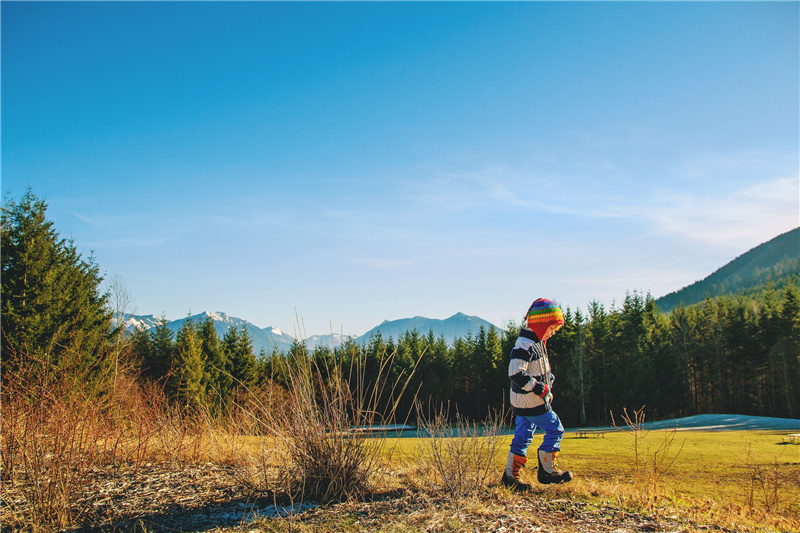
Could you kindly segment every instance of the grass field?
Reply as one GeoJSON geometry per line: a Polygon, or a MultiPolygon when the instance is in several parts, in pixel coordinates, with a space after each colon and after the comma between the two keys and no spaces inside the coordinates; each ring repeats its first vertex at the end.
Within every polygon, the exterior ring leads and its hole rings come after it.
{"type": "MultiPolygon", "coordinates": [[[[577,438],[577,433],[568,433],[562,443],[561,468],[572,470],[576,477],[569,485],[544,487],[536,485],[534,472],[522,470],[524,477],[536,486],[535,493],[546,498],[569,498],[600,504],[609,502],[627,509],[661,512],[729,528],[771,531],[800,531],[800,445],[785,444],[780,437],[786,432],[762,431],[674,431],[657,430],[639,432],[614,430],[601,437],[577,438]]],[[[414,470],[422,440],[417,438],[400,438],[387,443],[386,453],[391,453],[392,462],[414,470]]],[[[511,435],[501,437],[500,453],[495,458],[498,479],[505,464],[505,456],[511,435]]],[[[542,436],[536,435],[532,448],[537,446],[542,436]]]]}
{"type": "MultiPolygon", "coordinates": [[[[265,506],[264,495],[254,494],[245,500],[254,502],[254,515],[239,510],[240,524],[209,522],[217,532],[311,533],[330,532],[359,533],[473,532],[614,533],[649,531],[696,533],[712,530],[745,533],[800,533],[800,445],[783,444],[780,431],[696,431],[674,432],[655,430],[647,432],[611,431],[600,437],[578,438],[576,432],[568,432],[562,443],[561,468],[572,470],[576,478],[569,484],[554,486],[537,485],[533,469],[523,469],[523,476],[534,485],[530,494],[515,494],[498,484],[512,435],[499,435],[493,447],[483,447],[475,442],[490,440],[482,437],[437,439],[436,443],[461,454],[447,466],[450,475],[473,469],[472,456],[491,453],[481,483],[460,494],[446,493],[425,457],[433,439],[400,437],[365,440],[369,444],[382,443],[367,495],[319,505],[313,501],[305,502],[300,512],[271,516],[255,512],[265,506]]],[[[181,450],[188,456],[171,460],[175,472],[164,472],[165,480],[184,471],[190,464],[225,465],[229,472],[251,473],[259,486],[259,458],[267,460],[273,469],[282,456],[274,452],[280,445],[274,438],[218,435],[181,450]]],[[[147,532],[184,529],[180,524],[163,527],[180,509],[160,509],[130,530],[147,532]]],[[[189,504],[179,512],[197,517],[220,512],[225,515],[234,503],[224,499],[189,504]]],[[[174,499],[190,498],[194,490],[189,482],[186,491],[169,495],[174,499]]],[[[51,527],[34,522],[22,529],[49,531],[51,527]]],[[[226,483],[246,483],[246,475],[237,475],[226,483]]],[[[542,435],[535,435],[532,451],[538,446],[542,435]]]]}
{"type": "MultiPolygon", "coordinates": [[[[640,459],[641,482],[665,493],[694,498],[708,498],[745,504],[759,475],[773,487],[776,467],[779,475],[777,488],[779,501],[800,510],[800,446],[783,444],[779,433],[769,432],[737,431],[713,432],[677,432],[670,448],[666,453],[668,462],[674,456],[674,462],[668,470],[661,475],[657,487],[652,487],[654,482],[652,468],[653,456],[665,439],[665,431],[652,431],[646,437],[647,451],[641,451],[639,455],[646,455],[649,462],[646,466],[640,459]]],[[[607,483],[632,483],[635,479],[635,463],[632,434],[625,432],[607,433],[604,438],[567,438],[562,444],[562,465],[576,473],[576,480],[603,481],[607,483]]]]}

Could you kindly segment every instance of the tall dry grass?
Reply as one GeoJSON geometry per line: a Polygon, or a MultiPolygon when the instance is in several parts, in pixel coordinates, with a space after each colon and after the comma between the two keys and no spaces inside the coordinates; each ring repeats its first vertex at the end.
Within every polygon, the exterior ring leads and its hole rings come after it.
{"type": "Polygon", "coordinates": [[[750,512],[759,507],[763,507],[768,513],[780,507],[782,477],[777,458],[773,459],[772,464],[760,461],[752,443],[748,440],[745,445],[745,456],[744,463],[747,474],[747,484],[745,490],[745,503],[750,512]]]}
{"type": "MultiPolygon", "coordinates": [[[[25,519],[34,524],[52,524],[62,527],[71,526],[81,513],[73,504],[87,482],[93,465],[108,455],[113,448],[113,442],[107,438],[102,418],[102,405],[98,402],[88,401],[77,375],[69,373],[54,373],[44,368],[38,372],[27,371],[5,372],[3,377],[1,438],[2,470],[2,483],[15,485],[26,499],[25,519]]],[[[19,510],[8,506],[4,511],[13,513],[19,510]]]]}
{"type": "Polygon", "coordinates": [[[251,415],[259,424],[259,433],[265,436],[258,456],[241,459],[242,477],[252,487],[265,492],[287,495],[291,498],[312,499],[325,502],[345,499],[369,493],[374,487],[375,478],[380,468],[386,440],[376,438],[370,427],[394,423],[399,400],[407,391],[410,375],[391,381],[388,376],[395,353],[383,355],[376,375],[368,380],[366,374],[367,364],[363,355],[354,354],[346,365],[339,361],[319,363],[304,350],[287,365],[285,378],[289,391],[285,403],[279,409],[256,401],[251,415]]]}

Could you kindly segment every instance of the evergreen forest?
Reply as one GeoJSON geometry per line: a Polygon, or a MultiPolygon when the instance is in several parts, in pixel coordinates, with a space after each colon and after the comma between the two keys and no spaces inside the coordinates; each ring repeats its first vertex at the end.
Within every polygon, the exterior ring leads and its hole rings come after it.
{"type": "MultiPolygon", "coordinates": [[[[157,327],[130,335],[121,328],[111,329],[115,295],[101,291],[103,278],[93,258],[82,258],[71,241],[62,239],[46,216],[47,204],[28,191],[18,202],[8,201],[2,211],[2,372],[43,367],[81,373],[88,388],[94,380],[114,379],[123,371],[145,387],[159,387],[174,405],[210,413],[225,413],[246,394],[275,396],[288,389],[287,370],[291,365],[314,363],[322,380],[335,379],[328,373],[331,368],[359,368],[350,386],[379,391],[382,407],[396,406],[397,422],[414,421],[414,400],[480,421],[490,414],[508,413],[508,358],[521,326],[509,323],[504,331],[483,328],[451,344],[429,332],[409,331],[395,339],[376,335],[363,345],[352,340],[334,349],[319,347],[310,351],[298,340],[287,353],[255,353],[246,329],[231,329],[220,339],[210,319],[202,324],[187,320],[174,336],[164,321],[157,327]]],[[[605,307],[597,302],[589,303],[586,311],[565,309],[566,325],[549,341],[547,347],[554,375],[554,407],[567,426],[608,425],[612,415],[644,407],[648,421],[708,413],[721,413],[800,418],[800,293],[797,273],[734,294],[716,295],[691,305],[677,305],[665,314],[648,293],[628,292],[620,306],[605,307]]]]}

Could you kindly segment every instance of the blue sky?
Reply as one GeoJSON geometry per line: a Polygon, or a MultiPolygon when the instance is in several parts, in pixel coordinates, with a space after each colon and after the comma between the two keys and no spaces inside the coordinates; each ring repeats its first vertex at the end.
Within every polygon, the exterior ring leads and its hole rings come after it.
{"type": "Polygon", "coordinates": [[[289,332],[362,334],[382,321],[418,315],[442,319],[460,311],[501,325],[520,318],[534,298],[546,296],[574,309],[596,300],[610,306],[635,289],[659,297],[702,278],[749,249],[797,226],[800,219],[800,40],[797,2],[622,3],[446,3],[98,2],[15,3],[2,4],[2,198],[19,198],[27,187],[50,203],[48,213],[62,235],[73,238],[85,256],[92,251],[103,272],[123,279],[139,312],[175,319],[204,311],[220,311],[289,332]]]}

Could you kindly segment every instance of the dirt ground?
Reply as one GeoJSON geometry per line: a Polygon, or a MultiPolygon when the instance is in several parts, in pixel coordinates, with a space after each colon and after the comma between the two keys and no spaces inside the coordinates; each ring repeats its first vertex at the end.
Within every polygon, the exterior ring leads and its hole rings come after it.
{"type": "MultiPolygon", "coordinates": [[[[586,533],[594,532],[627,533],[646,532],[749,531],[745,529],[729,530],[721,527],[695,523],[671,514],[639,513],[607,505],[599,505],[541,493],[518,495],[497,487],[490,487],[478,497],[469,497],[457,500],[404,490],[375,495],[366,501],[352,501],[321,506],[311,502],[295,503],[249,493],[236,483],[236,475],[232,468],[207,464],[180,468],[173,465],[145,465],[136,473],[132,467],[112,468],[95,472],[93,481],[73,504],[76,527],[66,530],[78,532],[165,532],[241,531],[247,533],[263,531],[338,531],[359,532],[388,531],[461,532],[563,532],[586,533]]],[[[18,487],[6,487],[3,492],[3,529],[27,529],[20,513],[26,508],[18,487]]]]}

